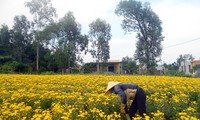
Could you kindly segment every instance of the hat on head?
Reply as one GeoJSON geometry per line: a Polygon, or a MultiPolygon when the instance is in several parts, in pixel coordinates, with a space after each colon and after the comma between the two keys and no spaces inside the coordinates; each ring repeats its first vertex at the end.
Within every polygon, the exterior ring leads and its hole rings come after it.
{"type": "Polygon", "coordinates": [[[108,84],[105,94],[108,94],[108,91],[114,87],[115,86],[119,84],[121,82],[108,82],[108,84]]]}

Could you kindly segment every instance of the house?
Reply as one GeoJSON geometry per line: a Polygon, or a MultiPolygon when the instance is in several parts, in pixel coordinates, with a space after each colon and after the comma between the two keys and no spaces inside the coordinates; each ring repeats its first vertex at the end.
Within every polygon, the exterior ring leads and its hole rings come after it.
{"type": "Polygon", "coordinates": [[[179,70],[180,71],[184,72],[184,73],[189,75],[194,74],[192,75],[200,76],[200,60],[192,60],[194,61],[189,62],[191,61],[182,61],[180,65],[179,70]]]}
{"type": "Polygon", "coordinates": [[[200,60],[193,60],[192,63],[193,70],[193,74],[197,76],[200,76],[200,60]]]}
{"type": "Polygon", "coordinates": [[[105,62],[101,62],[97,63],[99,62],[87,63],[88,64],[89,64],[94,67],[94,70],[97,70],[92,72],[100,72],[101,73],[106,72],[110,72],[118,74],[121,74],[122,72],[122,62],[118,60],[110,60],[105,62]]]}
{"type": "Polygon", "coordinates": [[[160,65],[156,66],[155,74],[159,75],[163,75],[165,73],[165,69],[164,65],[160,65]]]}
{"type": "Polygon", "coordinates": [[[182,61],[179,67],[179,71],[181,72],[185,72],[183,73],[190,75],[192,74],[192,63],[189,61],[182,61]]]}

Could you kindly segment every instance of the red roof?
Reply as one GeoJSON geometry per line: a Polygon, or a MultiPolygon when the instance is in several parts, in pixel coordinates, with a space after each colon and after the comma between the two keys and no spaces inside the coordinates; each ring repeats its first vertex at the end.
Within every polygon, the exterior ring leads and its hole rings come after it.
{"type": "Polygon", "coordinates": [[[196,62],[200,62],[200,60],[193,60],[192,63],[196,62]]]}
{"type": "Polygon", "coordinates": [[[81,65],[77,63],[74,65],[78,68],[82,67],[81,66],[81,65]]]}

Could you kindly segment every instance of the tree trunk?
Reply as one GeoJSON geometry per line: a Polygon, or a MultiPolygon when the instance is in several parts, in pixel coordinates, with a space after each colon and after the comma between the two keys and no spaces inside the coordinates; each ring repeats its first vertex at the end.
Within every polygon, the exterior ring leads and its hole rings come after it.
{"type": "Polygon", "coordinates": [[[99,60],[97,60],[97,73],[99,73],[100,69],[99,60]]]}
{"type": "Polygon", "coordinates": [[[37,73],[39,69],[39,42],[37,42],[37,73]]]}
{"type": "Polygon", "coordinates": [[[99,69],[100,65],[99,67],[99,61],[97,64],[97,73],[101,72],[100,71],[99,69]]]}

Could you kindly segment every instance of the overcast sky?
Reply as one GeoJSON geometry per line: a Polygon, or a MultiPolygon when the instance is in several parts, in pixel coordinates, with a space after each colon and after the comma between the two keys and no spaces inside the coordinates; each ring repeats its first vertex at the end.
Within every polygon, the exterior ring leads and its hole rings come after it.
{"type": "MultiPolygon", "coordinates": [[[[192,54],[196,59],[200,59],[200,6],[200,0],[145,0],[140,0],[143,2],[150,2],[152,8],[154,12],[158,15],[162,22],[164,40],[162,43],[163,47],[163,51],[161,56],[162,62],[169,63],[173,63],[177,59],[180,54],[192,54]]],[[[121,27],[121,23],[123,18],[116,16],[114,12],[118,3],[121,1],[119,0],[51,0],[54,8],[55,7],[58,15],[58,19],[63,17],[69,10],[73,12],[77,22],[81,23],[82,29],[82,33],[87,34],[89,30],[88,25],[94,20],[98,18],[104,19],[107,23],[111,24],[111,30],[112,38],[110,41],[110,54],[111,60],[120,60],[126,56],[133,57],[136,48],[135,45],[136,42],[135,33],[130,33],[126,34],[121,27]]],[[[25,1],[31,1],[29,0],[0,0],[0,24],[6,24],[11,28],[13,24],[13,20],[14,16],[23,14],[29,18],[32,17],[29,12],[28,8],[24,6],[25,1]]],[[[84,57],[84,62],[95,61],[89,54],[84,57]]]]}

